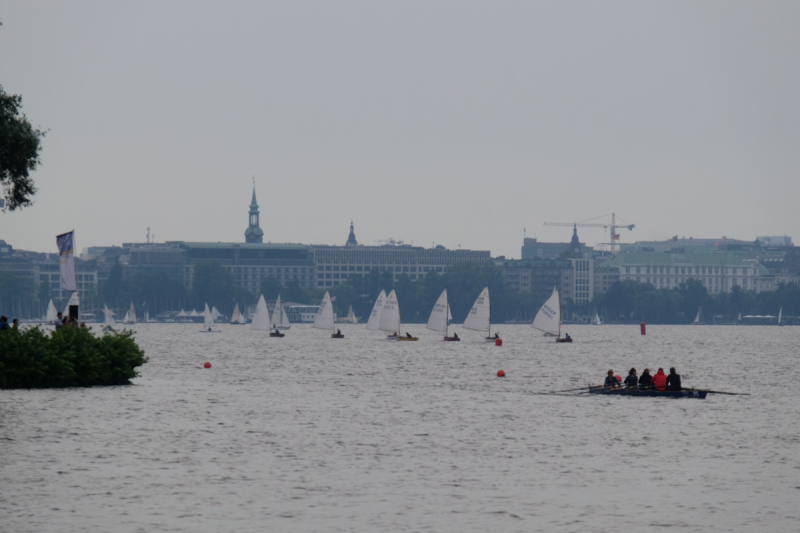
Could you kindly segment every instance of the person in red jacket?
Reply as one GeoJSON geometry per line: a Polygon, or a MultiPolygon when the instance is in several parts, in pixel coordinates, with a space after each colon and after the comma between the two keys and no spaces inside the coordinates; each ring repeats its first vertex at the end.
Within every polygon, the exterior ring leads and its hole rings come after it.
{"type": "Polygon", "coordinates": [[[657,372],[653,377],[652,383],[655,388],[655,390],[660,391],[665,391],[667,384],[667,377],[664,372],[663,368],[659,368],[657,372]]]}

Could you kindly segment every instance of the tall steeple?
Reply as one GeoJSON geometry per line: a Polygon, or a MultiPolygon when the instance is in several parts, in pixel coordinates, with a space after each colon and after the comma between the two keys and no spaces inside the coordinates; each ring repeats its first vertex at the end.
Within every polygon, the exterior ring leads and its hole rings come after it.
{"type": "Polygon", "coordinates": [[[350,231],[348,239],[346,243],[346,246],[358,246],[358,242],[357,241],[354,232],[354,228],[352,218],[351,220],[350,231]]]}
{"type": "Polygon", "coordinates": [[[249,214],[249,226],[245,232],[245,243],[262,243],[263,237],[263,232],[259,225],[259,209],[256,198],[255,185],[253,183],[253,191],[249,214]]]}

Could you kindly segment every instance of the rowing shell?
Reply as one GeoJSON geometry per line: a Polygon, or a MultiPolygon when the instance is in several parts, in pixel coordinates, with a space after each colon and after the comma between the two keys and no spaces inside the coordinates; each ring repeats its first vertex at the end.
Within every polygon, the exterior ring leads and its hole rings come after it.
{"type": "Polygon", "coordinates": [[[678,398],[690,398],[705,399],[708,392],[707,390],[693,390],[671,391],[659,391],[651,389],[638,389],[610,388],[599,386],[593,386],[588,389],[588,393],[622,396],[653,397],[678,398]]]}

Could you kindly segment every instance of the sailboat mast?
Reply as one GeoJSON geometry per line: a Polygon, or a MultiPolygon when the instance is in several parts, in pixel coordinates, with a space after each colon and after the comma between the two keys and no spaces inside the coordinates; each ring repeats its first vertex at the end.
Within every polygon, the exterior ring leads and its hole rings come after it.
{"type": "Polygon", "coordinates": [[[448,301],[446,306],[446,310],[447,314],[445,315],[446,323],[445,337],[448,337],[449,323],[449,301],[448,301]]]}

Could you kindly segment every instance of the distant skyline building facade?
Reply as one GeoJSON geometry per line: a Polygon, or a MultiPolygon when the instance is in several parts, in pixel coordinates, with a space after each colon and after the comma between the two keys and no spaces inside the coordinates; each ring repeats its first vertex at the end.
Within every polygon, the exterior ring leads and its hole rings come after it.
{"type": "Polygon", "coordinates": [[[550,243],[540,242],[533,238],[524,238],[523,245],[521,249],[521,260],[547,259],[555,259],[563,253],[568,252],[584,257],[591,257],[593,249],[580,242],[577,235],[577,228],[574,227],[571,241],[567,243],[550,243]]]}

